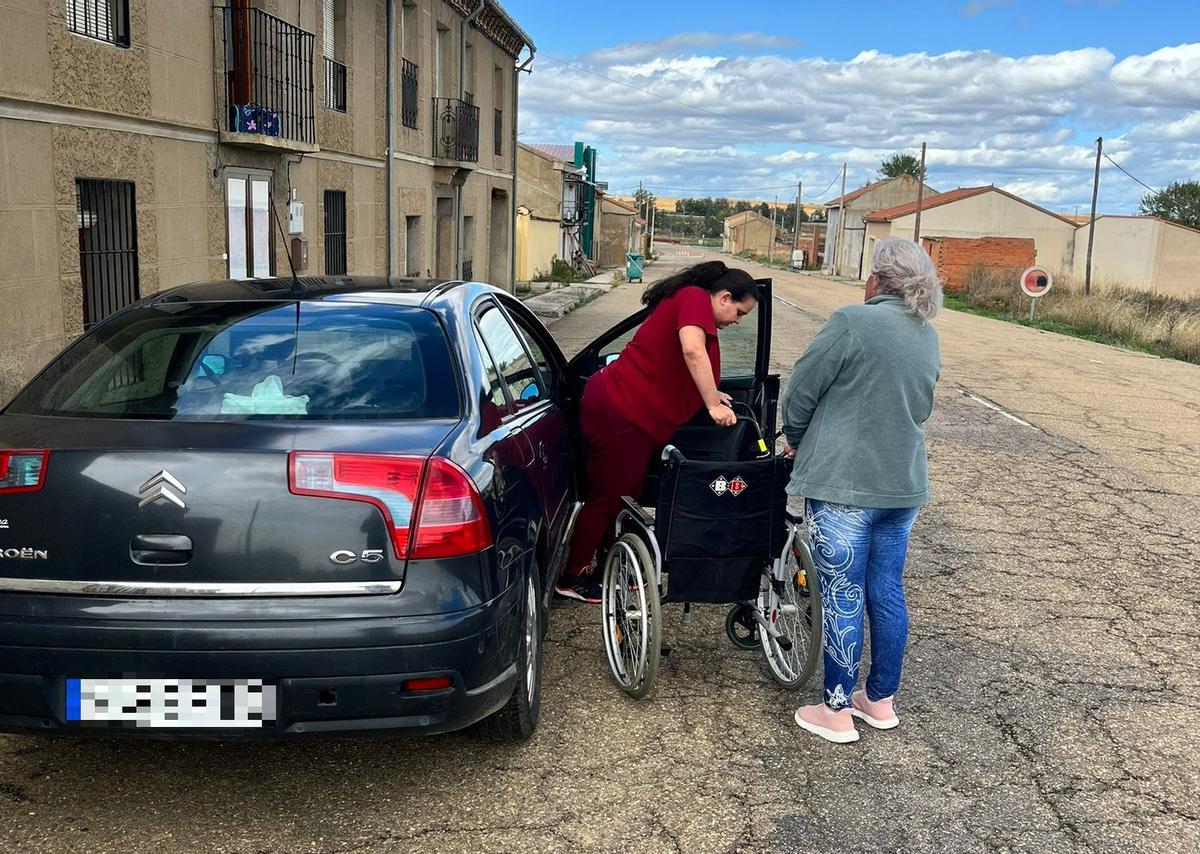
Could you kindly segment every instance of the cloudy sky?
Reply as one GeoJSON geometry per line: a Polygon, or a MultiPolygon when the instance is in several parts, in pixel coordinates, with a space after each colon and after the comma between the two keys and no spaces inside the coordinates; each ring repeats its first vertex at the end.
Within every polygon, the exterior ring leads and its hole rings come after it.
{"type": "MultiPolygon", "coordinates": [[[[585,141],[599,148],[598,178],[623,193],[642,181],[661,196],[731,195],[764,198],[793,195],[796,180],[804,180],[806,203],[835,197],[842,161],[849,164],[848,189],[870,181],[884,156],[928,144],[928,183],[940,190],[993,183],[1052,209],[1069,212],[1089,207],[1097,136],[1104,136],[1105,153],[1137,179],[1156,189],[1174,180],[1200,179],[1200,0],[858,0],[854,3],[769,0],[610,0],[590,5],[566,5],[538,0],[506,0],[505,6],[539,44],[533,74],[521,80],[520,140],[532,143],[585,141]]],[[[1145,189],[1106,159],[1102,168],[1099,208],[1107,212],[1134,212],[1145,189]]]]}

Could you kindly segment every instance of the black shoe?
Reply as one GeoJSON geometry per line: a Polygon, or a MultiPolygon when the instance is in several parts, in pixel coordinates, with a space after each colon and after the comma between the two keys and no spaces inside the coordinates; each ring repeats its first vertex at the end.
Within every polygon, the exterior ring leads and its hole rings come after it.
{"type": "Polygon", "coordinates": [[[601,604],[601,585],[587,577],[578,577],[576,578],[562,578],[555,584],[555,593],[561,597],[590,604],[601,604]]]}

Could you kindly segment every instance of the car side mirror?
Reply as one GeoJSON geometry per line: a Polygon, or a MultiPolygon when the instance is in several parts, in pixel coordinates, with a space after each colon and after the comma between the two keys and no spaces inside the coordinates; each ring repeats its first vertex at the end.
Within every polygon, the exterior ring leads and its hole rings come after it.
{"type": "Polygon", "coordinates": [[[619,358],[620,353],[611,353],[609,354],[605,354],[602,358],[602,364],[605,366],[611,365],[613,363],[619,358]]]}

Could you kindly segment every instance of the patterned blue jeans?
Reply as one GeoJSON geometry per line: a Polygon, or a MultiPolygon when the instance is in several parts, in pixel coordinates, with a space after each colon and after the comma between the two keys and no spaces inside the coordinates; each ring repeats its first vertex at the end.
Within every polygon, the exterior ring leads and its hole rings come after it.
{"type": "Polygon", "coordinates": [[[864,606],[871,623],[871,666],[866,684],[867,698],[873,701],[892,696],[898,689],[909,625],[902,576],[910,533],[920,508],[874,509],[808,500],[811,552],[822,583],[824,651],[824,703],[834,711],[850,707],[850,695],[857,683],[864,636],[864,606]]]}

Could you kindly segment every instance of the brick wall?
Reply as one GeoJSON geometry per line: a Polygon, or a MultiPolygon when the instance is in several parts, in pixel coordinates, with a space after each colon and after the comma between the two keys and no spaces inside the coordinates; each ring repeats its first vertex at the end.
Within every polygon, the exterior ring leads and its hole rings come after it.
{"type": "Polygon", "coordinates": [[[1036,249],[1034,240],[1029,238],[984,237],[980,238],[922,237],[922,245],[931,256],[938,274],[944,280],[946,291],[963,291],[971,268],[981,264],[993,270],[999,269],[1014,270],[1014,281],[1017,273],[1035,264],[1036,249]]]}

